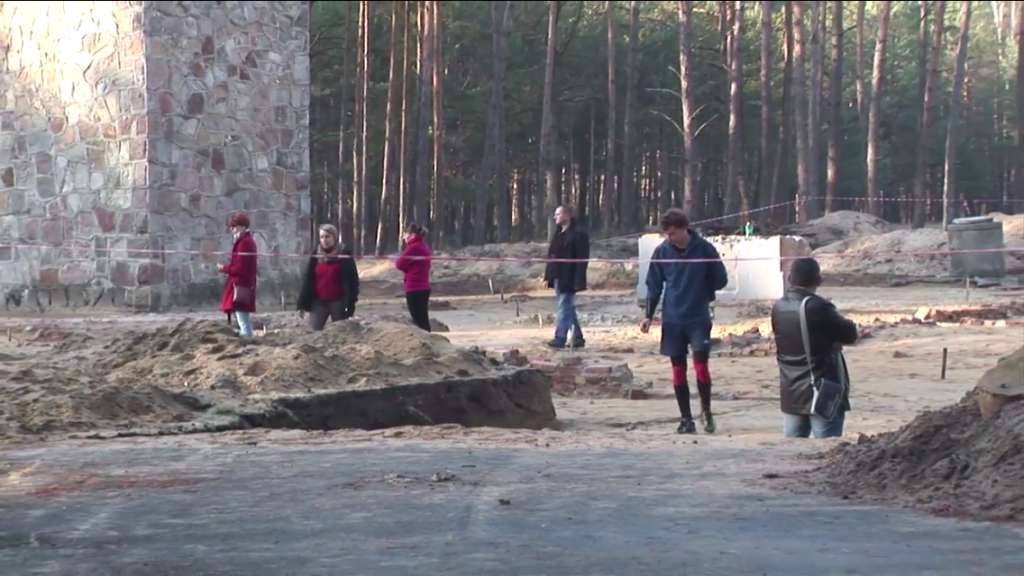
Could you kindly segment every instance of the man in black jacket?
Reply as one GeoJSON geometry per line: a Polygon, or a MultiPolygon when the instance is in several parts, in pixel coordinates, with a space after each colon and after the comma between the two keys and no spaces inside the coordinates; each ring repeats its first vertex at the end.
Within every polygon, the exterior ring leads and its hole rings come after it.
{"type": "Polygon", "coordinates": [[[549,262],[546,267],[544,278],[547,286],[555,290],[558,303],[558,309],[554,339],[547,345],[558,350],[566,347],[569,329],[573,329],[573,347],[582,348],[585,344],[575,305],[575,295],[587,288],[587,270],[589,255],[589,238],[586,232],[578,227],[571,206],[561,206],[556,209],[554,217],[557,229],[551,240],[548,253],[548,258],[568,260],[584,260],[576,262],[549,262]]]}
{"type": "Polygon", "coordinates": [[[856,324],[840,315],[835,306],[815,293],[822,282],[820,267],[813,258],[801,258],[793,262],[789,277],[790,286],[782,299],[775,303],[771,316],[780,373],[781,408],[784,416],[784,433],[786,437],[809,437],[812,432],[815,438],[838,437],[842,435],[846,411],[850,410],[849,387],[840,412],[831,421],[811,413],[813,395],[812,380],[803,343],[800,320],[800,306],[806,300],[806,315],[811,351],[812,370],[817,377],[849,382],[847,370],[841,352],[842,344],[853,344],[858,338],[858,329],[856,324]]]}

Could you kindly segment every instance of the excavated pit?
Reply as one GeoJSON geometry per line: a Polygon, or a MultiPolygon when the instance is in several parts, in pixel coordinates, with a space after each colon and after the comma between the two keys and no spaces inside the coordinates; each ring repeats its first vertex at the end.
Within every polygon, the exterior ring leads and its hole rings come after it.
{"type": "Polygon", "coordinates": [[[312,333],[296,319],[275,319],[254,339],[242,342],[223,322],[188,320],[144,330],[94,326],[28,328],[18,335],[18,346],[0,362],[0,438],[169,434],[216,431],[255,427],[315,429],[359,428],[368,429],[410,425],[441,424],[540,429],[556,421],[549,377],[541,372],[508,365],[480,351],[455,347],[443,336],[425,333],[405,322],[353,320],[331,324],[324,332],[312,333]]]}
{"type": "Polygon", "coordinates": [[[334,391],[274,399],[265,412],[241,415],[242,422],[253,427],[328,430],[354,428],[369,430],[412,425],[458,424],[468,427],[492,427],[538,429],[552,425],[556,419],[549,378],[538,370],[525,369],[501,375],[392,386],[370,390],[334,391]]]}

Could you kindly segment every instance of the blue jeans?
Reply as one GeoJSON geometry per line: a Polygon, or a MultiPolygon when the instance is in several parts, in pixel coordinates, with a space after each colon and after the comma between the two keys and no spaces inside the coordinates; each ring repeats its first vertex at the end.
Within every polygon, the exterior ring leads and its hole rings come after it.
{"type": "Polygon", "coordinates": [[[250,312],[236,311],[234,312],[239,328],[239,336],[249,338],[253,337],[253,330],[251,314],[250,312]]]}
{"type": "Polygon", "coordinates": [[[842,437],[845,417],[845,412],[840,412],[830,422],[817,415],[798,415],[783,413],[783,424],[784,436],[788,438],[808,438],[812,433],[815,438],[842,437]]]}
{"type": "Polygon", "coordinates": [[[583,336],[575,306],[575,293],[556,292],[558,309],[557,310],[555,335],[554,339],[557,343],[562,345],[566,344],[569,330],[572,327],[574,334],[574,341],[579,342],[583,340],[583,336]]]}

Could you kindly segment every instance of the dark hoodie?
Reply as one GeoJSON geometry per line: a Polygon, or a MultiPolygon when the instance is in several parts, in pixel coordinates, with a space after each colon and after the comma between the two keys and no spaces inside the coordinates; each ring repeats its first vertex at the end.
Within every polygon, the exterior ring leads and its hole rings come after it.
{"type": "Polygon", "coordinates": [[[311,311],[313,302],[316,297],[316,264],[318,259],[323,258],[340,261],[341,265],[338,269],[339,276],[338,281],[343,288],[344,299],[346,300],[346,310],[353,310],[358,299],[359,293],[359,277],[356,263],[351,250],[338,247],[330,254],[324,255],[318,247],[317,254],[312,255],[307,264],[303,277],[303,281],[298,300],[298,309],[307,312],[311,311]]]}
{"type": "MultiPolygon", "coordinates": [[[[715,299],[715,292],[725,287],[727,283],[727,274],[723,263],[719,260],[711,262],[650,262],[645,284],[648,290],[647,317],[653,318],[659,301],[664,292],[663,324],[680,324],[710,320],[709,303],[715,299]]],[[[721,258],[714,246],[691,230],[689,242],[685,250],[681,250],[667,240],[657,247],[652,256],[652,260],[704,260],[721,258]]]]}

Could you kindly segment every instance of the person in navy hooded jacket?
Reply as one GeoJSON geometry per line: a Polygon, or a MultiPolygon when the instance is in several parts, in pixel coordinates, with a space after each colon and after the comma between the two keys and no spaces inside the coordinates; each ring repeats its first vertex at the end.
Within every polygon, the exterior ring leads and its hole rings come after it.
{"type": "Polygon", "coordinates": [[[709,305],[715,298],[715,293],[727,285],[727,272],[715,247],[691,230],[686,214],[681,209],[670,209],[661,217],[661,227],[667,239],[654,250],[646,278],[647,298],[645,317],[639,328],[646,334],[649,330],[659,302],[664,294],[660,353],[671,358],[673,387],[681,415],[678,433],[695,433],[696,429],[691,411],[686,369],[687,350],[692,350],[697,386],[702,410],[701,417],[705,433],[714,433],[716,426],[711,410],[711,378],[708,364],[711,345],[710,338],[712,323],[709,305]],[[657,262],[660,260],[679,260],[674,262],[657,262]]]}

